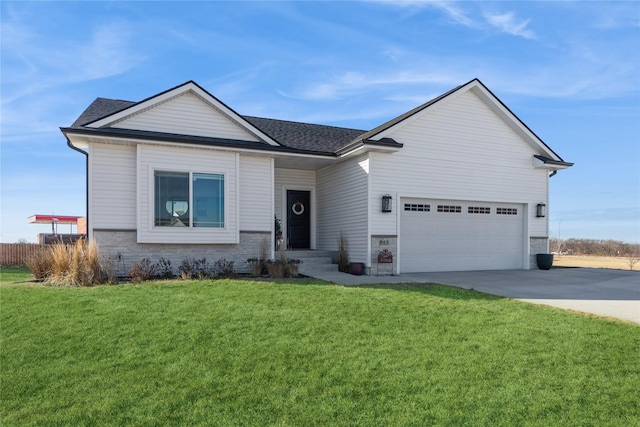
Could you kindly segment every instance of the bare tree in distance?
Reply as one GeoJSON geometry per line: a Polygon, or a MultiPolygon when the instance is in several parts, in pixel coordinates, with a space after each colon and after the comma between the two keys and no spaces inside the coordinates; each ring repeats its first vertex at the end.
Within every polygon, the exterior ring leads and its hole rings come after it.
{"type": "Polygon", "coordinates": [[[634,251],[627,254],[626,259],[630,270],[633,270],[636,263],[640,262],[640,257],[639,253],[634,251]]]}

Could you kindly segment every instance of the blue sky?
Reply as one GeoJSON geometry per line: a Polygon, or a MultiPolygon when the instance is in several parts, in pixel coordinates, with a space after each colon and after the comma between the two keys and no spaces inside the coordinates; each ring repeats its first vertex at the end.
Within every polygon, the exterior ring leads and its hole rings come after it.
{"type": "Polygon", "coordinates": [[[1,2],[1,242],[35,241],[37,233],[50,231],[50,226],[26,223],[31,214],[85,215],[85,157],[68,148],[59,127],[69,126],[96,97],[138,101],[192,79],[241,114],[365,129],[376,126],[448,90],[477,77],[559,155],[576,166],[560,172],[550,180],[549,220],[551,237],[576,237],[640,242],[640,2],[504,2],[408,1],[296,2],[1,2]]]}

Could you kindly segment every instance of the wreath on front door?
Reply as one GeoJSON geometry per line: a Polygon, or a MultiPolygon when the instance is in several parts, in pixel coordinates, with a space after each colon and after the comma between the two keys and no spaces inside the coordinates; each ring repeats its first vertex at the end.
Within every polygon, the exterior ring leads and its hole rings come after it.
{"type": "Polygon", "coordinates": [[[297,201],[294,203],[293,203],[291,208],[293,213],[297,215],[300,215],[304,213],[305,209],[303,202],[297,201]]]}

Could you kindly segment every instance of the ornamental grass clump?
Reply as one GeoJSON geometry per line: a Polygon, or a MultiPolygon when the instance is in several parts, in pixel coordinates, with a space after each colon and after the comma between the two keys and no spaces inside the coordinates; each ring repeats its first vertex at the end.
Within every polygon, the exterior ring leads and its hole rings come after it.
{"type": "Polygon", "coordinates": [[[347,248],[346,238],[341,230],[339,237],[338,246],[338,271],[348,273],[349,271],[349,262],[347,248]]]}
{"type": "Polygon", "coordinates": [[[71,245],[60,243],[53,244],[33,257],[28,262],[28,266],[36,279],[44,279],[46,284],[64,286],[90,286],[113,282],[113,275],[110,269],[111,263],[101,260],[96,242],[87,243],[81,240],[71,245]]]}

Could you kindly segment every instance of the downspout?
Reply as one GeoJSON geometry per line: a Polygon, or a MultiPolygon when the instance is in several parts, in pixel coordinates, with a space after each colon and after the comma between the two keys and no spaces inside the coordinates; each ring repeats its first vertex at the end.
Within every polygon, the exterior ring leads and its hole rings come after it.
{"type": "Polygon", "coordinates": [[[67,145],[72,149],[84,155],[85,157],[85,199],[86,231],[87,238],[88,240],[90,227],[89,220],[89,168],[88,153],[72,145],[72,144],[68,137],[65,136],[67,140],[67,145]]]}
{"type": "Polygon", "coordinates": [[[554,170],[554,172],[553,170],[549,176],[549,178],[550,178],[557,174],[557,170],[554,170]]]}

